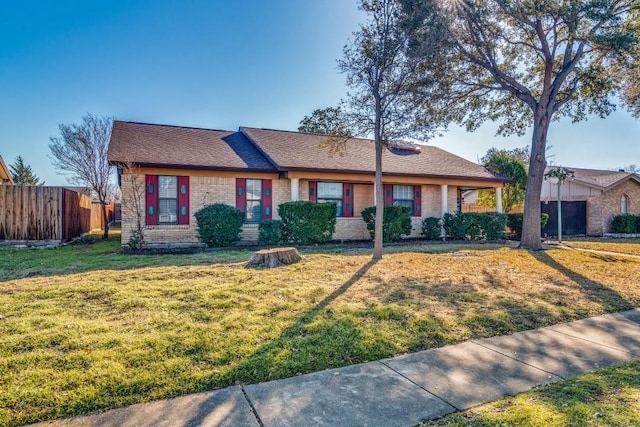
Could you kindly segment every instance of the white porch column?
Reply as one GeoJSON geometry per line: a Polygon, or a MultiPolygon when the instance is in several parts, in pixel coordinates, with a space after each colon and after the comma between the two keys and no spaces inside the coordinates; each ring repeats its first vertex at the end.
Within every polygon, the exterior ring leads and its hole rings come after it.
{"type": "MultiPolygon", "coordinates": [[[[448,211],[448,185],[441,185],[441,218],[444,218],[444,216],[448,211]]],[[[446,237],[446,231],[445,233],[444,225],[442,225],[441,228],[441,237],[444,241],[446,237]]]]}
{"type": "Polygon", "coordinates": [[[441,217],[444,217],[444,214],[448,212],[448,185],[441,185],[441,217]]]}
{"type": "Polygon", "coordinates": [[[299,199],[299,178],[291,178],[291,201],[298,201],[299,199]]]}
{"type": "Polygon", "coordinates": [[[375,180],[374,183],[374,206],[377,206],[377,186],[375,180]]]}
{"type": "Polygon", "coordinates": [[[495,188],[496,206],[496,211],[499,213],[503,213],[502,194],[502,187],[497,187],[499,188],[495,188]]]}

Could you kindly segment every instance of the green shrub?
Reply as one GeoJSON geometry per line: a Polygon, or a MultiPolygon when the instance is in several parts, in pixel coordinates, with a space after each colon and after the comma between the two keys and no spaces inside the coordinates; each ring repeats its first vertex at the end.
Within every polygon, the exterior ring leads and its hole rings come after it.
{"type": "Polygon", "coordinates": [[[293,202],[287,202],[279,205],[278,210],[282,222],[281,224],[282,240],[299,244],[307,244],[322,243],[330,241],[335,230],[337,205],[334,203],[318,203],[310,201],[297,201],[293,202]]]}
{"type": "Polygon", "coordinates": [[[454,213],[456,214],[445,213],[443,217],[443,227],[447,238],[455,240],[461,240],[466,239],[467,233],[471,226],[473,221],[473,216],[469,214],[465,214],[460,212],[454,213]]]}
{"type": "Polygon", "coordinates": [[[259,233],[258,240],[260,244],[267,245],[275,245],[281,242],[282,238],[282,234],[281,230],[282,222],[279,220],[266,220],[261,222],[259,226],[259,233]]]}
{"type": "MultiPolygon", "coordinates": [[[[511,231],[516,239],[520,239],[522,237],[523,219],[523,213],[508,213],[507,216],[507,226],[511,231]]],[[[549,217],[548,213],[541,213],[540,222],[541,229],[545,227],[548,221],[549,217]]]]}
{"type": "Polygon", "coordinates": [[[630,234],[638,232],[640,228],[640,216],[635,215],[631,214],[621,214],[613,217],[611,227],[613,233],[619,233],[630,234]]]}
{"type": "Polygon", "coordinates": [[[482,236],[488,240],[496,240],[505,238],[505,230],[507,223],[507,215],[505,214],[491,212],[489,213],[476,214],[475,218],[481,230],[482,236]]]}
{"type": "MultiPolygon", "coordinates": [[[[410,208],[401,206],[385,206],[383,214],[383,242],[392,242],[401,240],[403,235],[410,235],[412,228],[410,213],[410,208]]],[[[362,217],[373,240],[375,237],[375,218],[376,208],[373,206],[364,209],[361,213],[362,217]]]]}
{"type": "Polygon", "coordinates": [[[446,213],[443,218],[443,226],[447,237],[454,240],[459,240],[468,239],[473,240],[485,238],[489,240],[495,240],[505,238],[505,229],[508,217],[504,214],[492,213],[465,213],[459,212],[455,214],[446,213]]]}
{"type": "Polygon", "coordinates": [[[229,246],[241,239],[240,233],[241,233],[244,220],[244,212],[232,206],[224,204],[215,204],[204,207],[195,214],[198,227],[199,239],[209,247],[216,247],[229,246]]]}
{"type": "Polygon", "coordinates": [[[423,220],[422,225],[422,233],[426,239],[431,240],[437,240],[441,238],[441,222],[440,218],[434,217],[428,217],[423,220]]]}
{"type": "Polygon", "coordinates": [[[549,218],[549,214],[545,213],[541,213],[540,224],[541,222],[541,229],[545,227],[547,225],[549,218]]]}

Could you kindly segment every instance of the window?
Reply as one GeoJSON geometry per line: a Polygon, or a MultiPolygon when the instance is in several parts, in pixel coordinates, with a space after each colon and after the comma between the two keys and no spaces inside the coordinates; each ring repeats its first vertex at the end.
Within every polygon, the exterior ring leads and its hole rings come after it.
{"type": "Polygon", "coordinates": [[[317,182],[317,202],[321,203],[326,202],[334,202],[337,206],[337,210],[336,214],[339,218],[343,216],[343,183],[317,182]]]}
{"type": "Polygon", "coordinates": [[[262,222],[262,180],[252,179],[246,179],[246,222],[262,222]]]}
{"type": "Polygon", "coordinates": [[[414,215],[414,186],[408,185],[393,185],[393,200],[392,204],[395,206],[407,206],[410,210],[410,215],[414,215]]]}
{"type": "Polygon", "coordinates": [[[325,182],[309,181],[309,200],[317,202],[332,202],[336,203],[336,216],[343,217],[353,217],[354,203],[354,184],[347,182],[342,183],[338,182],[325,182]]]}
{"type": "Polygon", "coordinates": [[[146,175],[145,180],[146,187],[145,192],[145,200],[146,206],[145,221],[146,225],[169,224],[179,224],[188,225],[190,220],[189,209],[189,176],[168,176],[146,175]]]}
{"type": "Polygon", "coordinates": [[[624,214],[628,214],[629,212],[629,198],[627,195],[623,195],[621,198],[621,213],[624,214]]]}
{"type": "Polygon", "coordinates": [[[158,176],[158,224],[173,224],[177,223],[178,215],[177,208],[178,204],[177,199],[177,195],[178,191],[177,186],[177,176],[158,176]]]}
{"type": "Polygon", "coordinates": [[[384,202],[385,206],[407,206],[410,210],[410,215],[416,217],[422,217],[422,208],[421,185],[398,185],[384,184],[384,202]]]}
{"type": "Polygon", "coordinates": [[[236,207],[245,213],[245,221],[251,223],[257,223],[272,218],[271,206],[272,206],[272,179],[256,179],[236,178],[236,207]]]}

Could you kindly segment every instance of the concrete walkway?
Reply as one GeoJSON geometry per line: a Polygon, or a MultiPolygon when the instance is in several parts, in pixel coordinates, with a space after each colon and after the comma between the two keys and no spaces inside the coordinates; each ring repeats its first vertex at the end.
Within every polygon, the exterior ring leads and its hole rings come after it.
{"type": "Polygon", "coordinates": [[[460,344],[342,368],[328,370],[271,382],[229,388],[115,409],[100,413],[38,424],[38,426],[249,426],[412,426],[421,422],[526,391],[536,387],[640,357],[640,309],[627,312],[602,316],[510,335],[481,340],[473,340],[460,344]]]}

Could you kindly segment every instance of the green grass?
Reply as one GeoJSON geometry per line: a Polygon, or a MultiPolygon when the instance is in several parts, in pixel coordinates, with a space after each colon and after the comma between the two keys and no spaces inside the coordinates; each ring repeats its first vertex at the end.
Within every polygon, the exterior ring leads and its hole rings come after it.
{"type": "Polygon", "coordinates": [[[437,347],[470,339],[504,334],[640,306],[640,259],[557,249],[530,253],[502,245],[428,244],[390,247],[382,261],[370,262],[370,249],[347,249],[331,246],[302,250],[303,262],[271,270],[256,270],[243,267],[253,252],[242,250],[216,251],[177,255],[128,255],[119,253],[119,241],[111,240],[49,249],[0,249],[0,424],[13,426],[241,383],[260,382],[437,347]]]}
{"type": "Polygon", "coordinates": [[[608,426],[612,427],[640,425],[640,359],[592,373],[583,375],[530,391],[517,396],[474,408],[421,424],[424,427],[447,427],[480,426],[490,427],[505,426],[549,427],[580,426],[608,426]]]}

